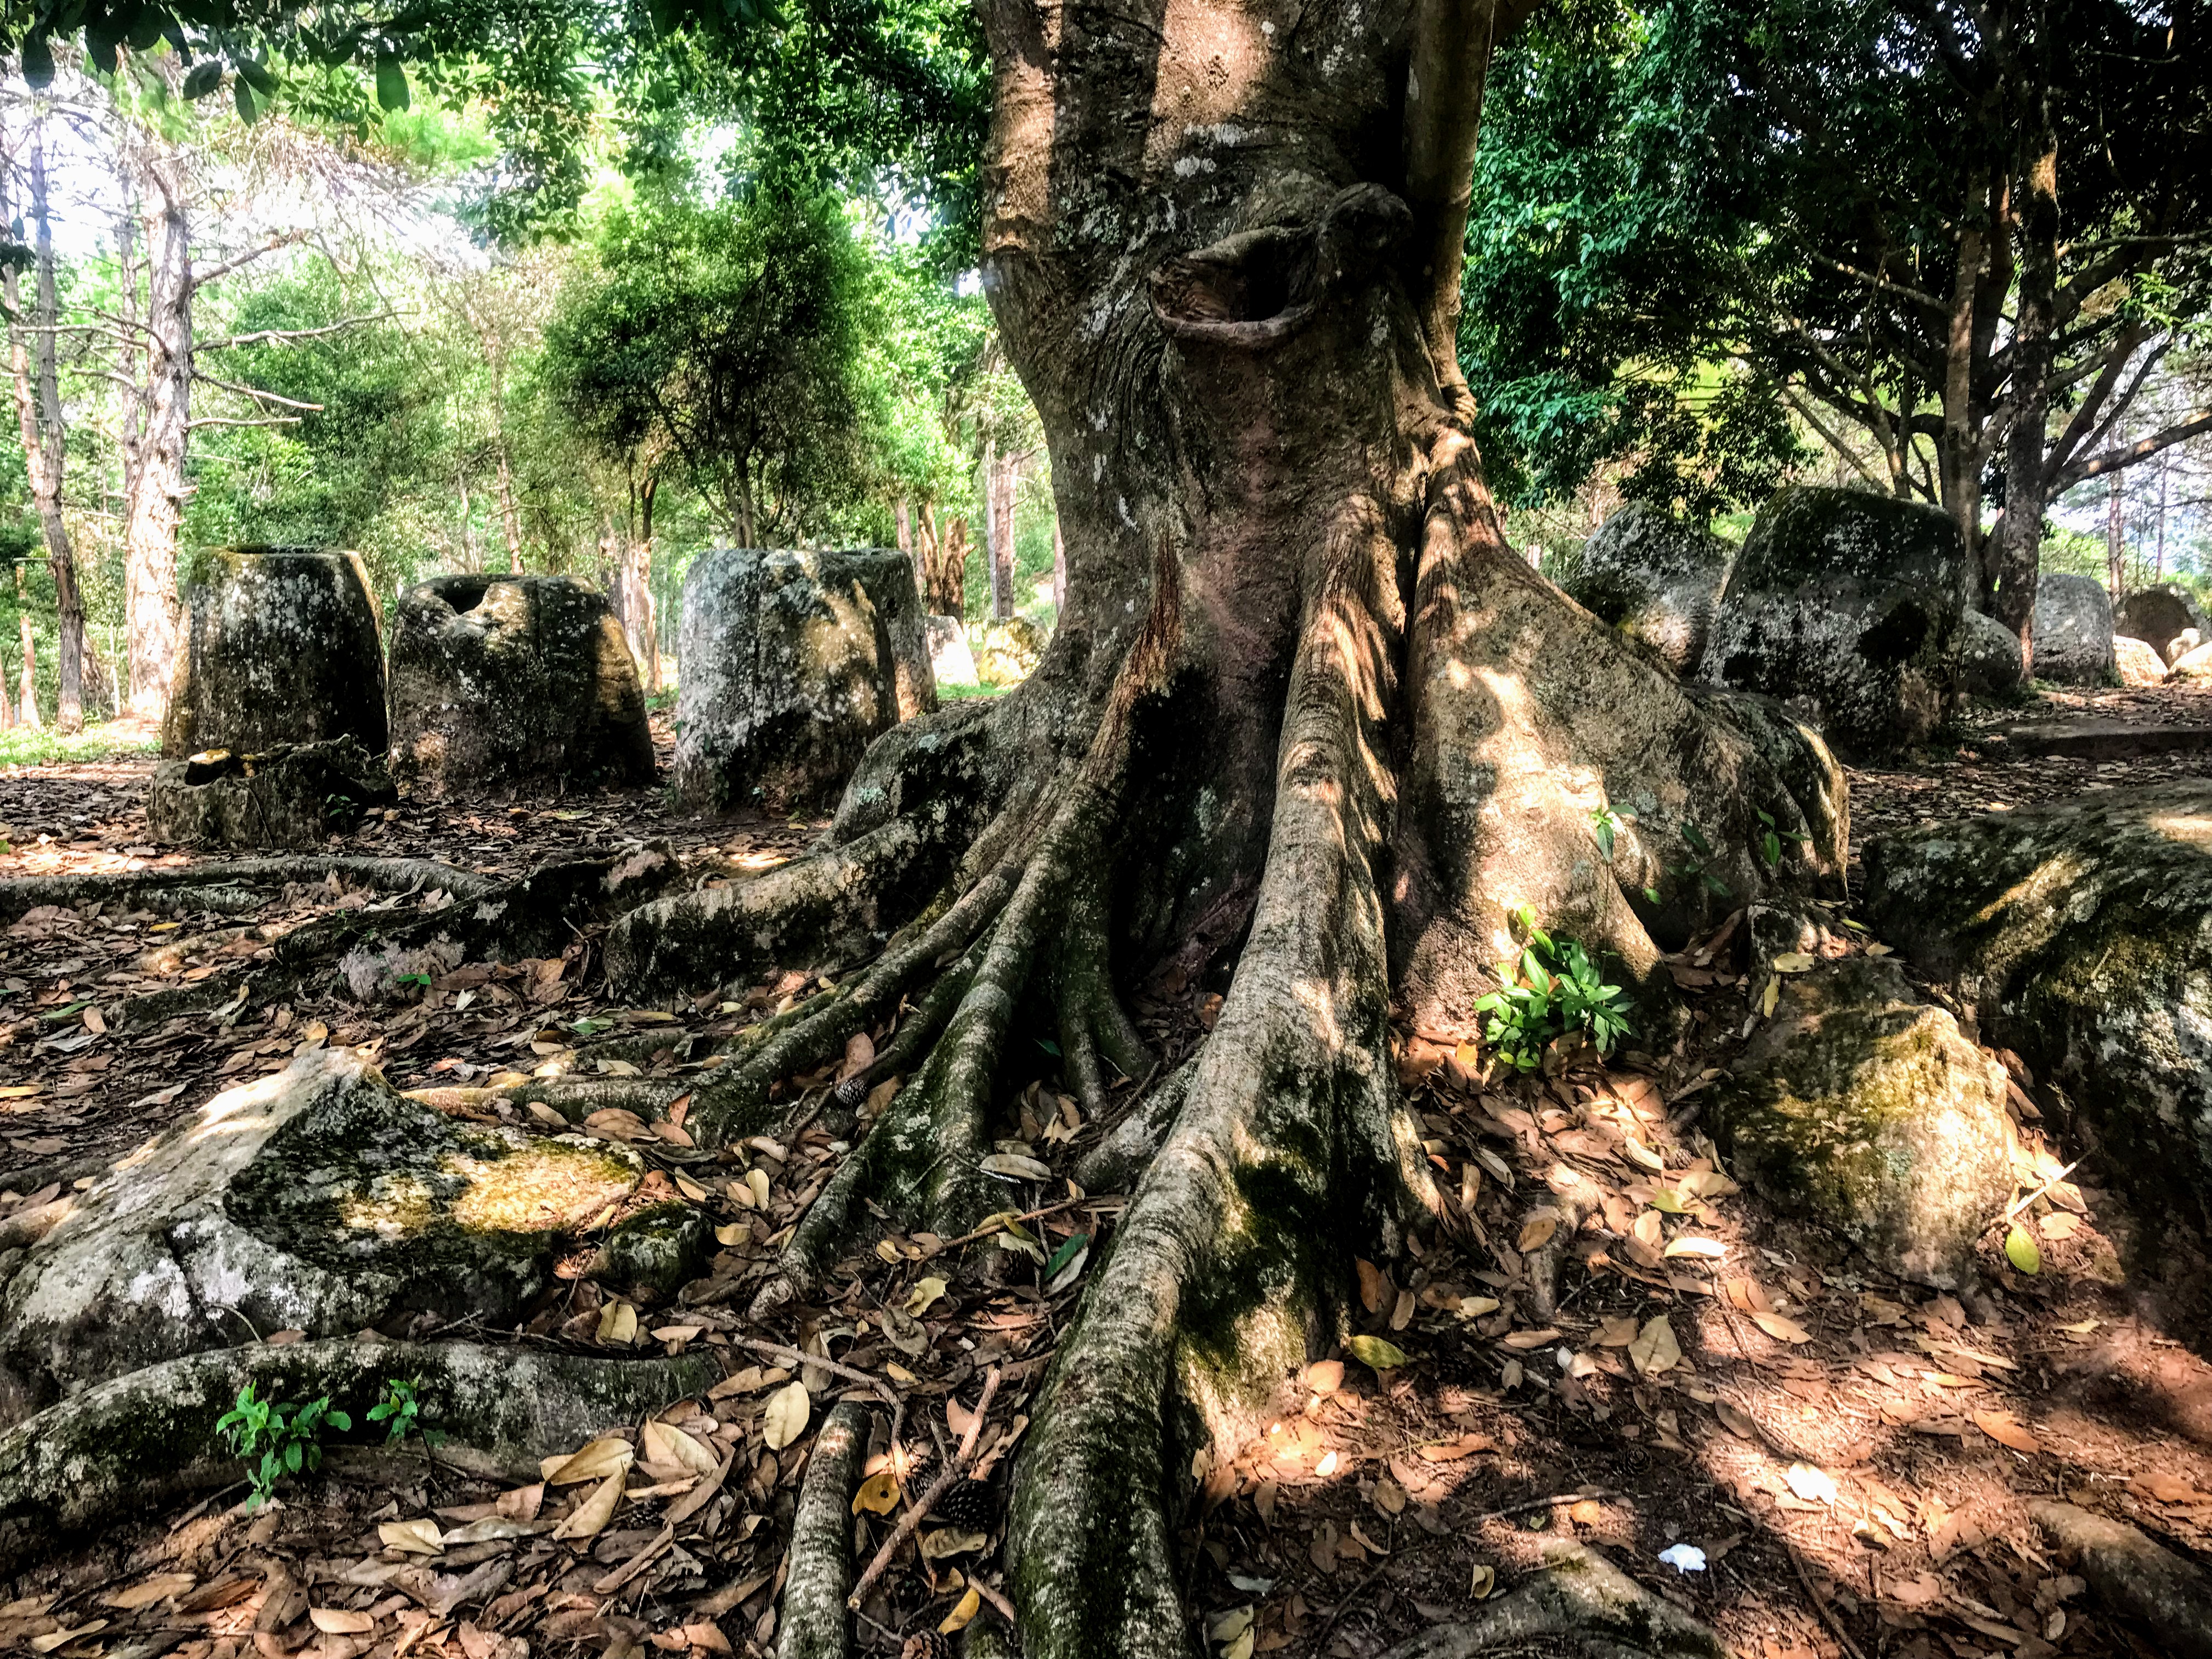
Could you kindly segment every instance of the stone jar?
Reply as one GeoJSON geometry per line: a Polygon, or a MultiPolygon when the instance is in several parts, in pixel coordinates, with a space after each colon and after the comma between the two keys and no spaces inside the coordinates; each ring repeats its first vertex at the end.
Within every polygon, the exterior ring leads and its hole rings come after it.
{"type": "Polygon", "coordinates": [[[869,743],[896,723],[936,709],[937,698],[924,617],[908,557],[896,550],[718,550],[695,560],[684,588],[675,786],[686,803],[718,810],[756,806],[780,811],[831,807],[869,743]]]}
{"type": "Polygon", "coordinates": [[[283,744],[313,744],[350,735],[372,754],[382,753],[387,744],[385,684],[377,607],[359,554],[294,548],[240,547],[202,552],[186,574],[187,632],[161,732],[161,753],[177,758],[213,749],[255,753],[283,744]]]}
{"type": "Polygon", "coordinates": [[[408,591],[395,611],[391,654],[391,717],[394,775],[422,793],[453,796],[510,793],[573,785],[634,786],[653,780],[654,758],[643,692],[626,639],[604,595],[572,576],[441,575],[408,591]]]}

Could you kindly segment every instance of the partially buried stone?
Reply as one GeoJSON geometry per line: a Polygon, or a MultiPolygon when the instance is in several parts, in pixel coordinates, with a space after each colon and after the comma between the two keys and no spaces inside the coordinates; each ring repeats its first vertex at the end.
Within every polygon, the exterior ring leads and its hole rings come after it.
{"type": "Polygon", "coordinates": [[[1694,673],[1702,659],[1711,622],[1734,557],[1734,549],[1710,532],[1640,501],[1622,508],[1589,537],[1563,574],[1562,587],[1595,615],[1650,649],[1679,674],[1694,673]]]}
{"type": "Polygon", "coordinates": [[[1971,573],[1958,526],[1939,509],[1869,492],[1831,488],[1785,488],[1760,510],[1732,569],[1714,617],[1701,672],[1711,683],[1778,696],[1819,725],[1832,746],[1848,760],[1887,756],[1927,738],[1949,714],[1957,693],[1958,637],[1971,573]]]}
{"type": "MultiPolygon", "coordinates": [[[[1969,696],[2002,701],[2018,697],[2022,691],[2021,675],[2023,659],[2020,639],[1994,617],[1970,609],[1962,615],[1960,635],[1960,688],[1969,696]]],[[[2039,667],[2041,662],[2039,637],[2039,667]]]]}
{"type": "Polygon", "coordinates": [[[973,641],[974,657],[981,684],[995,686],[1012,685],[1026,678],[1036,667],[1048,638],[1043,630],[1024,617],[1016,617],[987,623],[973,641]]]}
{"type": "Polygon", "coordinates": [[[636,1188],[643,1168],[627,1148],[455,1121],[394,1092],[374,1067],[349,1050],[313,1049],[280,1073],[234,1087],[140,1150],[76,1200],[73,1210],[23,1255],[0,1291],[0,1423],[11,1423],[69,1392],[169,1358],[293,1328],[313,1336],[349,1334],[412,1314],[511,1322],[552,1279],[554,1265],[583,1229],[636,1188]]]}
{"type": "Polygon", "coordinates": [[[351,830],[365,811],[392,804],[398,798],[381,754],[369,755],[351,735],[320,743],[276,745],[257,753],[216,750],[157,763],[146,804],[148,833],[154,842],[165,844],[305,850],[320,848],[330,836],[351,830]]]}
{"type": "Polygon", "coordinates": [[[2167,588],[2154,587],[2137,591],[2125,596],[2115,608],[2114,626],[2117,634],[2144,641],[2165,659],[2173,639],[2185,629],[2202,627],[2202,621],[2191,604],[2179,594],[2167,588]]]}
{"type": "Polygon", "coordinates": [[[2004,1072],[1963,1035],[1951,1014],[1915,997],[1895,961],[1856,957],[1784,975],[1775,1009],[1716,1092],[1712,1121],[1740,1178],[1779,1209],[1811,1219],[1863,1248],[1882,1270],[1948,1289],[1961,1283],[1977,1240],[2013,1193],[2004,1072]]]}
{"type": "Polygon", "coordinates": [[[189,612],[186,635],[162,729],[162,754],[176,758],[213,747],[260,751],[284,743],[311,744],[350,735],[372,754],[381,755],[388,740],[383,665],[376,610],[363,563],[357,554],[289,548],[243,547],[207,550],[196,556],[184,582],[189,612]]]}
{"type": "Polygon", "coordinates": [[[940,688],[948,685],[973,686],[980,684],[975,659],[968,643],[963,625],[957,617],[933,615],[926,617],[927,641],[934,683],[940,688]]]}
{"type": "Polygon", "coordinates": [[[2102,583],[2090,577],[2058,573],[2041,576],[2037,587],[2032,631],[2034,678],[2056,684],[2087,686],[2109,685],[2115,678],[2113,616],[2110,599],[2102,583]]]}
{"type": "Polygon", "coordinates": [[[2138,789],[2097,791],[2063,801],[1881,836],[1865,848],[1865,915],[1881,935],[1976,1006],[1984,1038],[2017,1052],[2045,1097],[2096,1156],[2104,1182],[2130,1188],[2145,1216],[2173,1213],[2201,1229],[2212,1222],[2212,783],[2195,780],[2138,789]]]}
{"type": "Polygon", "coordinates": [[[2113,643],[2116,671],[2123,686],[2136,687],[2160,684],[2166,678],[2167,666],[2157,653],[2148,642],[2123,635],[2116,635],[2113,643]]]}
{"type": "Polygon", "coordinates": [[[625,637],[604,595],[575,578],[534,575],[437,577],[407,592],[397,609],[392,634],[391,693],[394,770],[420,793],[453,796],[512,793],[574,784],[630,786],[651,781],[655,763],[643,693],[625,637]]]}

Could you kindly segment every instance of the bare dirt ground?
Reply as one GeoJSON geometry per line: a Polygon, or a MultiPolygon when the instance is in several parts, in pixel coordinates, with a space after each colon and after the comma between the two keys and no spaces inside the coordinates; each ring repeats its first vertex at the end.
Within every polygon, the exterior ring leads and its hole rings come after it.
{"type": "MultiPolygon", "coordinates": [[[[2071,1154],[2023,1115],[2016,1168],[2042,1271],[2022,1274],[1986,1237],[1980,1285],[1954,1297],[1898,1283],[1735,1190],[1695,1122],[1702,1087],[1747,1028],[1750,993],[1731,938],[1691,947],[1674,965],[1694,1012],[1671,1052],[1570,1060],[1533,1079],[1495,1075],[1456,1031],[1402,1032],[1401,1073],[1466,1224],[1403,1262],[1363,1266],[1348,1345],[1285,1383],[1278,1416],[1224,1468],[1200,1457],[1182,1528],[1188,1594],[1208,1655],[1371,1656],[1510,1584],[1549,1539],[1574,1536],[1714,1625],[1744,1659],[2156,1655],[2156,1640],[2120,1630],[2042,1548],[2024,1504],[2057,1495],[2127,1520],[2185,1553],[2212,1548],[2212,1373],[2196,1307],[2196,1247],[2101,1192],[2056,1176],[2071,1154]],[[1541,1198],[1571,1171],[1603,1193],[1602,1215],[1573,1237],[1553,1316],[1535,1313],[1528,1254],[1547,1249],[1541,1198]],[[1658,1558],[1677,1543],[1703,1552],[1704,1570],[1681,1572],[1658,1558]]],[[[1098,1133],[1047,1075],[1006,1102],[1003,1146],[1045,1164],[1051,1180],[1008,1179],[1007,1216],[973,1242],[884,1231],[861,1241],[814,1299],[757,1326],[744,1315],[781,1239],[849,1148],[821,1127],[700,1158],[685,1151],[679,1103],[665,1122],[593,1121],[654,1162],[653,1181],[710,1210],[725,1246],[707,1276],[662,1308],[620,1303],[586,1279],[565,1280],[509,1340],[608,1352],[716,1348],[730,1375],[711,1396],[617,1431],[636,1458],[604,1514],[605,1482],[562,1480],[511,1491],[465,1476],[410,1439],[398,1455],[346,1450],[253,1515],[236,1488],[176,1514],[133,1516],[0,1587],[0,1641],[66,1656],[518,1659],[534,1654],[767,1653],[774,1641],[792,1516],[820,1421],[839,1394],[906,1403],[902,1446],[881,1413],[855,1517],[865,1562],[958,1443],[992,1375],[999,1382],[969,1471],[872,1591],[854,1630],[863,1652],[924,1655],[940,1625],[995,1619],[1002,1488],[1038,1385],[1121,1200],[1075,1190],[1066,1173],[1098,1133]],[[805,1425],[787,1439],[789,1371],[816,1355],[805,1425]]],[[[684,1036],[729,1031],[815,983],[800,963],[731,1005],[635,1012],[606,1006],[590,932],[551,962],[464,965],[405,1006],[356,1005],[341,994],[233,1009],[120,1038],[95,1017],[118,997],[252,958],[264,929],[370,897],[320,883],[252,915],[27,917],[0,941],[0,1212],[46,1200],[236,1082],[321,1042],[370,1047],[402,1089],[534,1072],[603,1030],[642,1023],[671,1036],[647,1070],[686,1075],[684,1036]]],[[[762,866],[802,847],[817,825],[684,818],[647,792],[494,808],[404,807],[347,845],[509,872],[562,853],[646,836],[762,866]]],[[[2203,758],[2000,761],[1965,744],[1923,765],[1853,773],[1855,838],[1914,823],[2203,771],[2203,758]]],[[[0,775],[9,874],[117,866],[177,856],[144,843],[136,762],[0,775]]],[[[1976,727],[2069,717],[2193,722],[2202,693],[2059,693],[2033,708],[1976,717],[1976,727]]],[[[1218,981],[1136,1012],[1169,1054],[1201,1035],[1218,981]]]]}

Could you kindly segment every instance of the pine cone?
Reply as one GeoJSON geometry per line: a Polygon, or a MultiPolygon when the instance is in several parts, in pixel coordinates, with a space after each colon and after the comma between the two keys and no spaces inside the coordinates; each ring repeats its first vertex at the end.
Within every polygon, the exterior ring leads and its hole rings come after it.
{"type": "Polygon", "coordinates": [[[999,1505],[988,1482],[969,1479],[955,1482],[939,1498],[932,1510],[932,1517],[948,1527],[968,1532],[987,1531],[995,1523],[999,1505]]]}
{"type": "Polygon", "coordinates": [[[908,1636],[902,1650],[901,1659],[953,1659],[953,1649],[950,1639],[933,1630],[908,1636]]]}

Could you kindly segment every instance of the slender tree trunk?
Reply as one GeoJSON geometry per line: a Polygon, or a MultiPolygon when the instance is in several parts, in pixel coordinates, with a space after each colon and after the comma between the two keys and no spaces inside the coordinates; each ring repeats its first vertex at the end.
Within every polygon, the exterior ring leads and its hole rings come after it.
{"type": "Polygon", "coordinates": [[[2167,499],[2170,463],[2166,459],[2161,458],[2159,468],[2159,493],[2156,511],[2156,532],[2154,568],[2154,585],[2162,582],[2165,557],[2167,499]]]}
{"type": "MultiPolygon", "coordinates": [[[[1975,405],[1976,325],[1986,240],[1980,228],[1970,226],[1961,230],[1957,248],[1957,270],[1948,325],[1942,392],[1943,440],[1940,447],[1942,506],[1959,527],[1973,570],[1982,571],[1979,413],[1975,405]]],[[[1979,599],[1986,605],[1986,592],[1979,599]]]]}
{"type": "Polygon", "coordinates": [[[1066,568],[1065,541],[1055,514],[1053,534],[1054,558],[1052,585],[1055,611],[1055,616],[1065,608],[1066,602],[1066,568]]]}
{"type": "Polygon", "coordinates": [[[1010,539],[1000,508],[1003,463],[995,440],[987,439],[982,451],[981,474],[990,614],[993,620],[1005,620],[1012,615],[1012,558],[1010,539]]]}
{"type": "MultiPolygon", "coordinates": [[[[27,364],[20,331],[13,343],[12,361],[20,427],[34,505],[44,533],[58,605],[58,727],[72,733],[82,728],[82,670],[84,653],[84,615],[69,528],[61,505],[68,440],[58,389],[57,327],[58,308],[41,120],[33,127],[29,168],[32,208],[35,227],[36,299],[30,356],[36,369],[27,364]]],[[[22,315],[15,268],[9,266],[3,279],[9,309],[17,318],[22,315]]]]}
{"type": "Polygon", "coordinates": [[[19,724],[27,729],[40,729],[41,721],[36,695],[36,654],[33,621],[30,615],[24,565],[19,561],[13,565],[15,587],[19,615],[19,639],[20,661],[18,682],[19,724]]]}
{"type": "Polygon", "coordinates": [[[517,505],[507,447],[502,433],[495,441],[496,471],[502,527],[509,559],[509,570],[514,574],[521,574],[524,569],[520,514],[517,505]]]}
{"type": "Polygon", "coordinates": [[[190,231],[180,161],[165,154],[147,160],[143,173],[155,209],[149,220],[146,378],[140,402],[143,413],[127,504],[125,542],[125,605],[130,640],[131,708],[134,714],[157,720],[167,705],[182,639],[182,609],[177,586],[179,527],[188,489],[185,479],[191,381],[193,282],[190,262],[190,231]]]}
{"type": "Polygon", "coordinates": [[[2108,586],[2113,602],[2117,604],[2126,596],[2126,586],[2124,502],[2121,474],[2116,471],[2109,476],[2106,525],[2108,586]]]}
{"type": "Polygon", "coordinates": [[[2006,496],[1995,614],[2021,639],[2024,678],[2033,677],[2033,616],[2039,563],[2041,528],[2047,492],[2046,451],[2055,327],[2057,244],[2060,229],[2057,153],[2046,101],[2039,101],[2040,118],[2031,133],[2019,213],[2021,253],[2011,395],[2013,415],[2007,443],[2006,496]]]}

